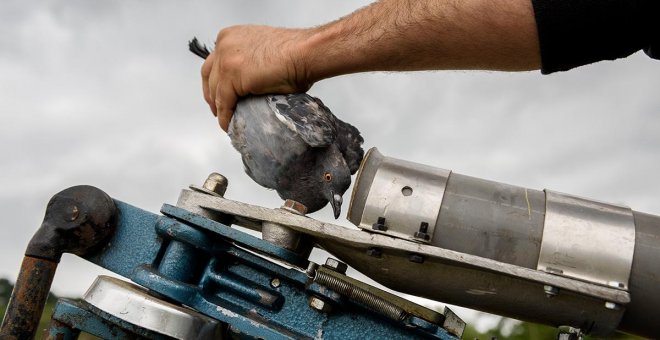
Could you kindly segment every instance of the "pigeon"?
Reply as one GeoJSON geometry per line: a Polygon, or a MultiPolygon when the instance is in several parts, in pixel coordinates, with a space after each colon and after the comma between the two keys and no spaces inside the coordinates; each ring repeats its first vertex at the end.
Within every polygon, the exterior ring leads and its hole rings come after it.
{"type": "Polygon", "coordinates": [[[356,173],[364,155],[362,147],[363,139],[358,129],[351,125],[338,119],[320,100],[305,93],[296,94],[252,96],[239,100],[229,127],[228,132],[232,145],[241,154],[246,173],[256,182],[264,187],[276,190],[282,199],[292,199],[306,206],[309,213],[322,209],[330,201],[336,219],[340,216],[343,195],[350,185],[352,175],[356,173]]]}
{"type": "MultiPolygon", "coordinates": [[[[320,100],[305,93],[298,94],[250,96],[239,100],[229,125],[228,134],[234,148],[241,154],[246,174],[256,182],[264,187],[276,190],[281,198],[294,200],[306,206],[308,213],[318,211],[330,201],[336,220],[340,215],[343,195],[350,185],[352,176],[359,168],[365,152],[362,148],[363,138],[357,128],[338,119],[320,100]]],[[[211,52],[195,38],[189,42],[189,50],[205,60],[211,52]]]]}

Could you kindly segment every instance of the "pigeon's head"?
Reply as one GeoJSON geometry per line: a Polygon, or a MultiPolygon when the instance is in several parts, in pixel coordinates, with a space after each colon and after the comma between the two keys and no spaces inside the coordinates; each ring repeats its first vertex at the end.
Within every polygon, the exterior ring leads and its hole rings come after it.
{"type": "Polygon", "coordinates": [[[326,157],[321,157],[316,175],[321,184],[321,192],[323,196],[331,205],[336,219],[340,216],[341,211],[342,199],[343,194],[347,190],[351,183],[351,173],[349,168],[341,153],[340,153],[333,144],[329,149],[335,149],[327,153],[326,157]]]}

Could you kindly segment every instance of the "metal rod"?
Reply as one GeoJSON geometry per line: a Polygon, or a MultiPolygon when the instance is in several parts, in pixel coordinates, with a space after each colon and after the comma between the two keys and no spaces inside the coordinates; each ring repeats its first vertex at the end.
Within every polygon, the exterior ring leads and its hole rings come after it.
{"type": "Polygon", "coordinates": [[[58,263],[52,261],[25,256],[2,323],[0,334],[0,338],[17,339],[33,339],[37,330],[39,323],[49,292],[50,287],[53,280],[58,263]]]}

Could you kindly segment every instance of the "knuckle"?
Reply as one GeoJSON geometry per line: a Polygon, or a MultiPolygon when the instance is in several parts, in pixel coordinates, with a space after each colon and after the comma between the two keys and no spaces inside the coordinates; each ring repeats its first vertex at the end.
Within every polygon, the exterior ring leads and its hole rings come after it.
{"type": "Polygon", "coordinates": [[[224,28],[223,29],[219,31],[216,38],[216,42],[220,42],[220,41],[236,32],[239,26],[232,26],[224,28]]]}

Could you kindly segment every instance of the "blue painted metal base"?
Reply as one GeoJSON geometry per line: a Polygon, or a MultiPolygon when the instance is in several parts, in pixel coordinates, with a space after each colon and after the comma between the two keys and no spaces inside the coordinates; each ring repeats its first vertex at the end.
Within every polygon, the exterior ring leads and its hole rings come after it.
{"type": "MultiPolygon", "coordinates": [[[[419,319],[412,321],[398,321],[387,319],[358,304],[339,299],[330,312],[321,312],[310,307],[309,300],[314,293],[312,281],[301,268],[307,268],[308,260],[292,252],[225,225],[170,205],[164,205],[161,211],[165,216],[156,215],[116,200],[119,216],[116,233],[106,246],[90,255],[86,259],[123,276],[173,301],[190,307],[208,316],[229,324],[229,331],[240,338],[257,339],[406,339],[414,338],[458,339],[439,326],[419,319]],[[263,256],[292,264],[292,268],[287,268],[263,256]]],[[[78,308],[77,314],[90,318],[94,315],[83,315],[87,307],[64,301],[59,311],[58,320],[73,313],[72,309],[78,308]]],[[[92,328],[102,328],[104,323],[96,323],[92,328]]],[[[109,316],[100,316],[108,322],[109,316]]]]}

